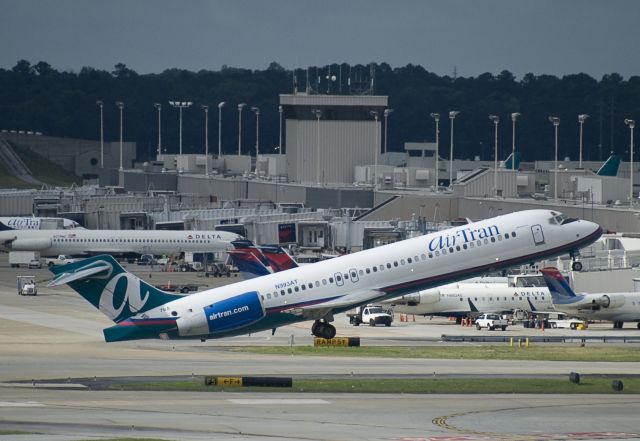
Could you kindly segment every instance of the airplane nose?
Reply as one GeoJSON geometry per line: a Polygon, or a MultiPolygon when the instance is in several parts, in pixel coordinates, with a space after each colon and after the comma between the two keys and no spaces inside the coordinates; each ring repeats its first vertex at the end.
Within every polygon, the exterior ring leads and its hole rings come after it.
{"type": "Polygon", "coordinates": [[[601,227],[597,224],[593,222],[587,221],[583,221],[585,224],[586,235],[584,236],[591,237],[594,241],[596,240],[602,235],[603,231],[601,227]]]}

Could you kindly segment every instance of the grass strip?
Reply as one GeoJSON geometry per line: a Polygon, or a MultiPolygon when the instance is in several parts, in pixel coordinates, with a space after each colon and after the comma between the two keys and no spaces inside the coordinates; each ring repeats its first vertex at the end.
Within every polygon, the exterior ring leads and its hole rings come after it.
{"type": "Polygon", "coordinates": [[[11,145],[20,158],[31,171],[35,178],[50,185],[67,187],[74,183],[78,185],[82,184],[82,179],[66,169],[24,146],[18,145],[12,143],[11,145]]]}
{"type": "Polygon", "coordinates": [[[30,432],[18,430],[6,430],[0,429],[0,436],[5,435],[30,435],[34,434],[34,432],[30,432]]]}
{"type": "Polygon", "coordinates": [[[635,394],[640,393],[640,378],[623,378],[624,390],[620,392],[612,390],[612,378],[582,377],[580,385],[572,383],[567,379],[555,378],[548,379],[534,378],[422,378],[407,379],[387,378],[366,378],[315,380],[293,380],[293,388],[224,387],[204,385],[204,380],[170,380],[166,381],[125,383],[112,386],[112,389],[126,390],[165,391],[242,392],[294,392],[317,393],[383,393],[432,394],[596,394],[608,394],[612,393],[635,394]]]}
{"type": "Polygon", "coordinates": [[[327,347],[299,346],[237,347],[229,349],[232,351],[274,355],[368,357],[401,358],[450,359],[470,360],[474,359],[491,360],[538,360],[542,361],[635,362],[640,361],[640,347],[631,345],[607,347],[599,346],[555,346],[543,345],[524,347],[511,347],[505,344],[500,346],[496,345],[488,346],[431,346],[409,347],[396,346],[390,347],[327,347]]]}

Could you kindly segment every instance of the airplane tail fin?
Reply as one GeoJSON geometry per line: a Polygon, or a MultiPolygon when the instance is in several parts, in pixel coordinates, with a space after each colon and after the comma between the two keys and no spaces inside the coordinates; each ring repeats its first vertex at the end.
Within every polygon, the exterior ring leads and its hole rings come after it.
{"type": "Polygon", "coordinates": [[[55,286],[67,284],[98,309],[116,323],[121,322],[141,313],[182,297],[178,295],[167,293],[156,288],[128,272],[110,255],[100,255],[71,263],[52,267],[49,270],[54,274],[54,278],[47,286],[55,286]]]}
{"type": "Polygon", "coordinates": [[[618,171],[621,159],[619,155],[612,154],[599,169],[596,174],[600,176],[617,176],[618,171]]]}
{"type": "Polygon", "coordinates": [[[297,262],[288,254],[286,250],[279,245],[266,245],[259,247],[262,253],[269,263],[274,272],[282,271],[298,267],[297,262]]]}
{"type": "Polygon", "coordinates": [[[520,152],[515,152],[515,156],[513,153],[509,155],[505,161],[505,169],[514,170],[518,170],[521,160],[521,156],[520,152]]]}
{"type": "Polygon", "coordinates": [[[245,249],[228,250],[227,252],[234,264],[240,272],[243,278],[247,280],[265,275],[271,274],[272,272],[255,253],[254,251],[260,252],[254,248],[254,250],[245,249]]]}
{"type": "Polygon", "coordinates": [[[567,281],[558,270],[556,267],[548,267],[540,270],[554,302],[555,303],[562,303],[577,296],[569,285],[567,281]]]}

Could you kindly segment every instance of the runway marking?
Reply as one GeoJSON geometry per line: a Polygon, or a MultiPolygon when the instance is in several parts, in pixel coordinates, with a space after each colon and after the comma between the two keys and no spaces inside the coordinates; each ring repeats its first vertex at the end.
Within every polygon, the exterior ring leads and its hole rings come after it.
{"type": "Polygon", "coordinates": [[[42,383],[36,382],[34,383],[0,383],[0,387],[19,388],[41,388],[64,389],[85,389],[88,387],[86,385],[74,383],[42,383]]]}
{"type": "Polygon", "coordinates": [[[328,404],[331,402],[321,399],[229,399],[228,401],[235,404],[258,405],[287,405],[310,404],[328,404]]]}
{"type": "Polygon", "coordinates": [[[44,407],[44,405],[40,403],[36,402],[12,402],[0,401],[0,407],[44,407]]]}

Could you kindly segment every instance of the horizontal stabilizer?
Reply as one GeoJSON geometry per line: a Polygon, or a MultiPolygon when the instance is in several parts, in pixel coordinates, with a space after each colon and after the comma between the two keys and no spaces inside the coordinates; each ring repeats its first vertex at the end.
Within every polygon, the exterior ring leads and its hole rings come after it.
{"type": "Polygon", "coordinates": [[[47,286],[51,287],[65,284],[97,275],[103,272],[106,274],[111,270],[111,265],[104,263],[93,262],[85,267],[81,267],[72,272],[64,272],[57,275],[47,286]]]}

